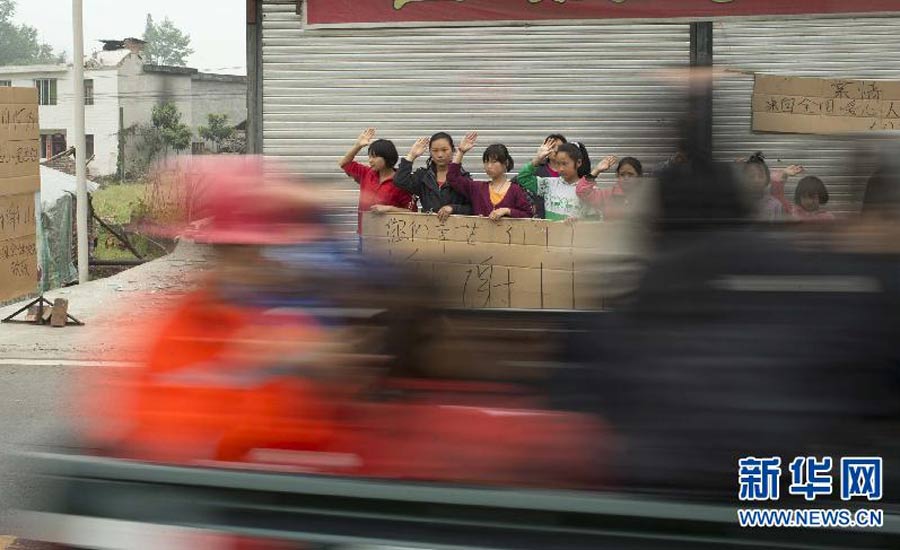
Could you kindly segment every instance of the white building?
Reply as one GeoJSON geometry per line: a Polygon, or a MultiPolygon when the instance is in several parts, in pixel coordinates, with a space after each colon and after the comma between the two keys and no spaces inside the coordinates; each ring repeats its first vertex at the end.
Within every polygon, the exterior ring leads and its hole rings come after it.
{"type": "MultiPolygon", "coordinates": [[[[87,154],[95,157],[89,167],[91,174],[96,176],[113,174],[117,171],[120,145],[119,140],[120,130],[151,121],[152,107],[165,102],[174,102],[182,115],[182,121],[193,129],[195,142],[201,142],[197,130],[207,122],[208,113],[227,114],[231,122],[236,125],[246,120],[246,76],[209,74],[189,68],[147,65],[141,53],[143,42],[134,38],[120,41],[104,41],[104,49],[85,60],[85,86],[87,154]]],[[[70,145],[68,137],[74,131],[73,86],[73,69],[70,64],[0,67],[0,86],[35,86],[39,89],[41,142],[41,155],[44,159],[66,150],[70,145]]]]}

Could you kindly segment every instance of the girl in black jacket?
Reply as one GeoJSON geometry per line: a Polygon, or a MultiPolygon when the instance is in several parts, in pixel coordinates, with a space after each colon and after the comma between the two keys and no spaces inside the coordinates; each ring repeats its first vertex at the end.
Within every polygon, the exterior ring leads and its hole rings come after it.
{"type": "Polygon", "coordinates": [[[417,196],[422,204],[422,212],[436,212],[441,221],[445,221],[451,214],[472,215],[472,206],[468,199],[454,190],[446,182],[447,172],[455,150],[454,142],[451,136],[444,132],[438,132],[430,138],[421,138],[415,142],[407,156],[401,160],[394,178],[394,185],[417,196]],[[413,171],[413,162],[427,151],[431,151],[426,166],[413,171]]]}

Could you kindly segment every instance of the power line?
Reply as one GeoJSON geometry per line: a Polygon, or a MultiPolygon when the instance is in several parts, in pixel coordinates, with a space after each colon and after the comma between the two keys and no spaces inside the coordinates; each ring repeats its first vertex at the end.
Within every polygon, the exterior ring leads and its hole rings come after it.
{"type": "MultiPolygon", "coordinates": [[[[193,80],[207,81],[206,77],[211,77],[210,81],[215,81],[216,77],[233,77],[246,78],[248,75],[204,72],[187,73],[169,72],[149,72],[133,75],[127,75],[117,74],[115,68],[107,69],[85,69],[85,80],[117,80],[141,78],[150,78],[154,76],[171,77],[189,77],[193,80]],[[114,73],[108,75],[102,73],[114,73]]],[[[0,67],[0,78],[24,81],[29,80],[43,80],[72,81],[68,71],[51,71],[3,72],[2,69],[15,67],[13,66],[0,67]],[[61,78],[57,75],[66,75],[61,78]]]]}
{"type": "MultiPolygon", "coordinates": [[[[93,97],[96,99],[144,99],[148,100],[161,99],[196,99],[211,98],[245,97],[247,93],[239,92],[207,92],[195,94],[169,94],[162,92],[140,92],[135,94],[127,93],[121,93],[117,94],[111,93],[95,93],[93,97]]],[[[56,94],[57,99],[63,99],[70,100],[74,98],[74,94],[56,94]]]]}

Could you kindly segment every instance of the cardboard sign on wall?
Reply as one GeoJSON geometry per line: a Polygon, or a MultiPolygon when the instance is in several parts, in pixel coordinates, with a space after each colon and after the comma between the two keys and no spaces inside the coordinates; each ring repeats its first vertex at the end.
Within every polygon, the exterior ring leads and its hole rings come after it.
{"type": "Polygon", "coordinates": [[[39,138],[37,90],[32,88],[0,88],[0,302],[13,300],[35,292],[38,285],[35,194],[40,189],[39,166],[39,138]]]}
{"type": "Polygon", "coordinates": [[[386,215],[366,214],[363,220],[363,249],[365,253],[377,255],[401,262],[439,287],[449,307],[483,308],[591,309],[598,306],[584,269],[598,247],[597,234],[603,224],[584,222],[571,226],[564,223],[529,219],[503,219],[498,224],[484,217],[453,216],[442,224],[435,215],[421,214],[391,213],[386,215]]]}
{"type": "Polygon", "coordinates": [[[752,100],[752,127],[754,131],[784,133],[817,134],[832,134],[900,130],[900,82],[888,81],[810,78],[756,75],[752,100]]]}

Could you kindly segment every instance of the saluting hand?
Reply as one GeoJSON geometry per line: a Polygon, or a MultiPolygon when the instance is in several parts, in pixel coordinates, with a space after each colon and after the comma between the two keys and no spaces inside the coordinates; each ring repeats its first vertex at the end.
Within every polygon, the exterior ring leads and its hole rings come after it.
{"type": "Polygon", "coordinates": [[[370,145],[375,138],[376,132],[375,128],[370,127],[366,129],[361,133],[357,139],[356,144],[359,148],[364,148],[370,145]]]}
{"type": "Polygon", "coordinates": [[[805,172],[805,167],[798,165],[790,165],[784,169],[784,173],[788,176],[793,177],[805,172]]]}
{"type": "Polygon", "coordinates": [[[407,158],[410,160],[414,160],[419,157],[423,155],[428,149],[430,140],[426,137],[422,137],[417,140],[412,146],[410,150],[407,158]]]}
{"type": "Polygon", "coordinates": [[[549,155],[555,151],[556,149],[555,141],[548,140],[544,142],[538,150],[534,158],[533,164],[539,164],[549,157],[549,155]]]}
{"type": "Polygon", "coordinates": [[[597,172],[605,172],[611,169],[614,164],[619,160],[615,155],[610,155],[605,158],[598,164],[597,168],[597,172]]]}
{"type": "Polygon", "coordinates": [[[463,153],[467,153],[474,148],[478,138],[478,134],[475,130],[466,134],[466,135],[458,147],[459,151],[463,153]]]}

